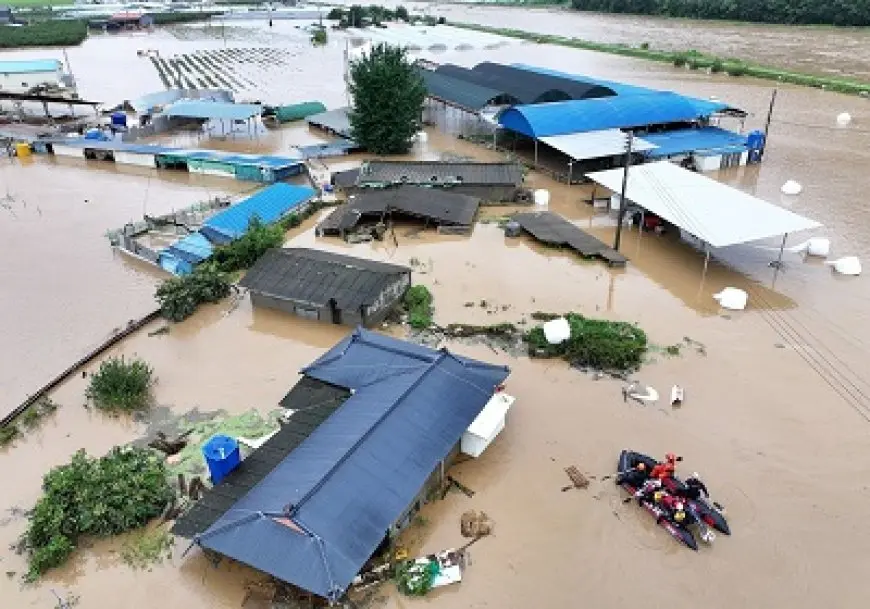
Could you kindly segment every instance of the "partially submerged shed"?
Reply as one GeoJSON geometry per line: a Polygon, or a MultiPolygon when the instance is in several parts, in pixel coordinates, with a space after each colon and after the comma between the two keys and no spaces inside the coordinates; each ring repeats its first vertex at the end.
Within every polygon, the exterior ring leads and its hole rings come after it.
{"type": "Polygon", "coordinates": [[[343,107],[338,109],[323,112],[313,115],[307,117],[306,120],[309,125],[332,134],[348,139],[352,139],[351,130],[351,126],[349,116],[350,107],[343,107]]]}
{"type": "Polygon", "coordinates": [[[388,536],[407,526],[430,492],[444,484],[445,471],[459,451],[460,438],[509,374],[509,369],[457,356],[444,349],[438,351],[359,329],[302,371],[305,376],[348,390],[352,395],[296,448],[204,531],[193,538],[201,548],[232,558],[335,603],[343,596],[355,576],[388,536]]]}
{"type": "Polygon", "coordinates": [[[263,108],[263,118],[273,120],[278,123],[284,123],[302,120],[310,116],[322,113],[326,111],[326,107],[319,101],[309,101],[299,103],[275,107],[267,106],[263,108]]]}
{"type": "Polygon", "coordinates": [[[250,290],[252,305],[279,310],[302,317],[336,324],[369,326],[381,322],[390,312],[410,285],[411,268],[317,250],[304,248],[278,248],[269,251],[250,269],[239,284],[250,290]]]}
{"type": "Polygon", "coordinates": [[[519,224],[521,228],[543,244],[553,247],[569,247],[585,258],[597,258],[604,261],[610,266],[624,266],[627,261],[624,256],[592,235],[584,231],[561,216],[551,212],[531,212],[514,215],[513,220],[519,224]]]}
{"type": "Polygon", "coordinates": [[[360,223],[368,220],[377,222],[396,215],[410,217],[438,227],[452,227],[451,230],[468,231],[474,222],[480,203],[479,198],[434,189],[411,186],[402,186],[395,188],[375,191],[361,192],[350,197],[347,203],[337,208],[318,225],[318,234],[337,234],[343,237],[360,223]]]}

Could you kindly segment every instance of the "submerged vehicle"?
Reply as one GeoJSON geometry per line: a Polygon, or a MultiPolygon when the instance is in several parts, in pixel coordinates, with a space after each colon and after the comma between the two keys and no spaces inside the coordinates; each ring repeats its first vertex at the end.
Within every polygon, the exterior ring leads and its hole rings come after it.
{"type": "MultiPolygon", "coordinates": [[[[726,535],[730,535],[730,528],[721,510],[703,498],[697,499],[686,499],[687,503],[703,523],[726,535]]],[[[620,454],[618,472],[626,472],[634,468],[638,463],[643,462],[650,472],[657,462],[654,458],[629,450],[625,450],[620,454]]],[[[684,497],[687,489],[683,481],[676,477],[670,477],[663,480],[662,488],[672,494],[684,497]]]]}

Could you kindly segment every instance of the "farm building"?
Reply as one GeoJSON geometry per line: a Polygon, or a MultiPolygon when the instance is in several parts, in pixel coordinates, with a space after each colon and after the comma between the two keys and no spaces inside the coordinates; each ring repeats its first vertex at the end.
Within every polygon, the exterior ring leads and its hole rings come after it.
{"type": "Polygon", "coordinates": [[[12,93],[26,93],[40,86],[48,86],[52,88],[61,88],[66,86],[67,81],[64,74],[62,61],[54,59],[39,59],[37,60],[22,60],[0,61],[0,91],[12,93]]]}
{"type": "Polygon", "coordinates": [[[363,221],[377,222],[394,215],[413,218],[438,227],[451,227],[451,231],[469,231],[477,213],[480,202],[478,198],[451,192],[413,186],[399,186],[399,187],[376,191],[364,191],[350,197],[347,203],[337,208],[319,224],[317,230],[320,235],[329,234],[337,234],[343,237],[363,221]]]}
{"type": "Polygon", "coordinates": [[[302,371],[301,390],[287,395],[297,412],[289,416],[287,424],[260,449],[256,450],[173,526],[173,533],[190,537],[198,547],[238,561],[330,602],[341,600],[356,575],[388,539],[409,524],[420,507],[446,483],[446,471],[459,453],[462,435],[492,402],[510,372],[507,367],[493,365],[358,329],[302,371]]]}
{"type": "Polygon", "coordinates": [[[302,317],[335,324],[371,326],[382,321],[397,303],[410,285],[411,270],[406,267],[305,248],[280,248],[268,251],[244,276],[239,285],[249,289],[253,305],[282,311],[302,317]]]}
{"type": "Polygon", "coordinates": [[[281,106],[264,106],[262,114],[264,120],[268,119],[276,123],[284,123],[302,120],[310,116],[326,112],[326,108],[320,101],[308,101],[299,103],[281,106]]]}
{"type": "Polygon", "coordinates": [[[371,188],[384,188],[403,185],[412,185],[443,189],[455,193],[476,197],[484,201],[514,201],[525,193],[522,187],[524,177],[522,167],[514,163],[506,162],[495,163],[477,162],[423,161],[390,161],[372,160],[364,163],[359,170],[334,174],[333,184],[350,193],[371,188]]]}

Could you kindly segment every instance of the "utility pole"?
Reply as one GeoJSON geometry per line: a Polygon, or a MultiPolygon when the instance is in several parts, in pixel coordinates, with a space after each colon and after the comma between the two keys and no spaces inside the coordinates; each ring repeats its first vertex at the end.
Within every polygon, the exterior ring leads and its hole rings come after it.
{"type": "Polygon", "coordinates": [[[631,160],[633,144],[633,132],[628,132],[627,149],[624,166],[624,170],[618,214],[618,221],[616,229],[615,239],[613,249],[619,251],[620,246],[621,234],[626,207],[626,194],[628,182],[629,168],[631,164],[631,160]]]}
{"type": "Polygon", "coordinates": [[[778,90],[774,88],[769,106],[769,110],[765,126],[764,133],[764,145],[761,151],[761,155],[762,157],[767,146],[768,136],[773,112],[778,90]]]}

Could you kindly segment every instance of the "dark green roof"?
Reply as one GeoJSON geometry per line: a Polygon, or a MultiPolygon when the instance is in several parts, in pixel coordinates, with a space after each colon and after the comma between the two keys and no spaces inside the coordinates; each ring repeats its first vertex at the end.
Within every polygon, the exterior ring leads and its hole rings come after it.
{"type": "Polygon", "coordinates": [[[472,111],[478,111],[487,106],[498,103],[516,103],[517,100],[510,99],[501,91],[428,70],[419,69],[429,96],[472,111]]]}

